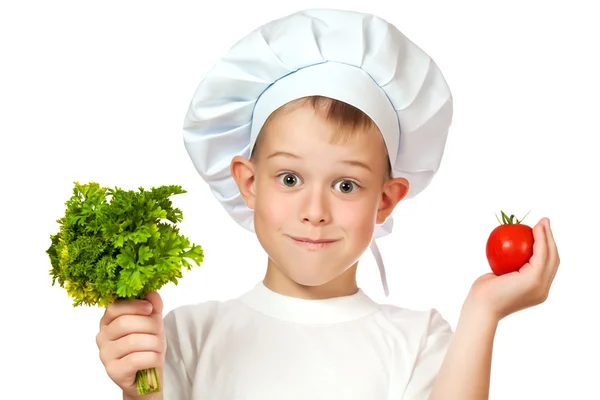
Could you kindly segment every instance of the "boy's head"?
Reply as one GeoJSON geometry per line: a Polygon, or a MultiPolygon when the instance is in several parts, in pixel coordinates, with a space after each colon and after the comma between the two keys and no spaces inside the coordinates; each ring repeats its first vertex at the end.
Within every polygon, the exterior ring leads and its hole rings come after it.
{"type": "Polygon", "coordinates": [[[371,243],[375,226],[384,222],[408,190],[408,182],[402,178],[393,178],[385,144],[379,129],[367,115],[351,105],[325,97],[311,96],[292,101],[271,114],[262,128],[250,159],[235,157],[231,164],[231,171],[247,206],[254,211],[254,227],[259,240],[272,262],[282,273],[295,282],[307,286],[320,286],[332,280],[354,265],[371,243]]]}
{"type": "Polygon", "coordinates": [[[369,245],[376,259],[384,292],[388,294],[385,268],[375,240],[392,232],[393,224],[392,211],[401,198],[412,199],[427,187],[439,168],[453,114],[453,99],[445,78],[432,58],[389,22],[375,15],[343,10],[315,9],[300,11],[265,24],[238,41],[210,71],[197,88],[184,121],[184,142],[196,169],[228,213],[241,226],[255,233],[271,258],[267,273],[274,265],[298,282],[317,286],[348,270],[330,288],[353,274],[355,262],[369,245]],[[316,245],[294,241],[294,237],[312,240],[333,239],[335,243],[316,245]]]}

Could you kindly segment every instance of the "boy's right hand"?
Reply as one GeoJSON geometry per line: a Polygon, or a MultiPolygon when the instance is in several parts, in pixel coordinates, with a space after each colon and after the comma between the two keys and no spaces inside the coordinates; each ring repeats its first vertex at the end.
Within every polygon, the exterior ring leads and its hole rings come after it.
{"type": "Polygon", "coordinates": [[[166,349],[166,339],[162,316],[163,304],[160,295],[156,292],[149,292],[144,300],[120,300],[107,306],[104,314],[100,322],[100,329],[96,338],[101,360],[109,376],[123,391],[126,397],[138,397],[135,381],[137,371],[155,367],[159,370],[160,378],[162,382],[162,370],[166,349]]]}

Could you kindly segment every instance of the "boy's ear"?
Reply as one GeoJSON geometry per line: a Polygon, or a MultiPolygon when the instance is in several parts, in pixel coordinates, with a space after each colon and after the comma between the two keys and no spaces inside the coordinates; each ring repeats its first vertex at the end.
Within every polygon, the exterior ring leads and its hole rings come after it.
{"type": "Polygon", "coordinates": [[[408,194],[409,184],[407,180],[403,178],[391,178],[384,185],[380,204],[378,209],[376,221],[377,224],[383,224],[392,213],[398,203],[408,194]]]}
{"type": "Polygon", "coordinates": [[[252,162],[240,156],[236,156],[231,160],[230,169],[231,173],[248,208],[252,210],[254,209],[255,201],[255,190],[254,186],[255,178],[255,169],[252,162]]]}

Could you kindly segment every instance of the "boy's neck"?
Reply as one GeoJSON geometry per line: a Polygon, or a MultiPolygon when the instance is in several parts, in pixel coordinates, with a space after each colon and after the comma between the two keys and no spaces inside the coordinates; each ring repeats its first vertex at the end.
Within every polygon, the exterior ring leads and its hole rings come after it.
{"type": "Polygon", "coordinates": [[[356,273],[358,262],[332,281],[320,286],[308,286],[302,285],[294,281],[287,276],[269,259],[266,274],[263,283],[269,289],[277,293],[292,297],[312,300],[325,299],[352,295],[358,293],[358,288],[356,278],[356,273]]]}

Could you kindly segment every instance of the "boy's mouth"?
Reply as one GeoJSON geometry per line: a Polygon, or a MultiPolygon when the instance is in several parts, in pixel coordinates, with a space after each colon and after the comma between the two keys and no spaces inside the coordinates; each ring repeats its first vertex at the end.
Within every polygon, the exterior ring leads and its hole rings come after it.
{"type": "Polygon", "coordinates": [[[338,239],[315,239],[300,237],[295,237],[289,236],[296,244],[309,249],[322,249],[330,246],[340,240],[338,239]]]}

